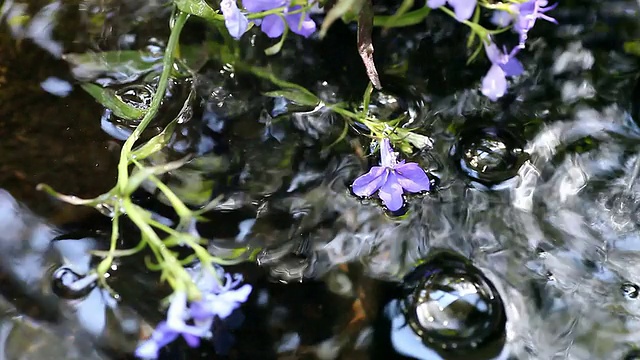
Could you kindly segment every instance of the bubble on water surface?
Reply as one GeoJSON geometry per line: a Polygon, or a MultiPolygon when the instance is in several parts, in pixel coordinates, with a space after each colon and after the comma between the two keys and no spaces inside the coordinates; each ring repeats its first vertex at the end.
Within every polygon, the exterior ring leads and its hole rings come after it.
{"type": "Polygon", "coordinates": [[[638,287],[638,285],[632,283],[628,283],[628,282],[621,285],[621,291],[624,296],[628,299],[636,299],[638,296],[640,292],[640,287],[638,287]]]}
{"type": "Polygon", "coordinates": [[[517,175],[519,169],[528,158],[528,154],[523,151],[521,141],[512,133],[504,129],[490,127],[488,128],[468,130],[461,133],[457,143],[451,150],[451,154],[464,174],[475,184],[479,184],[484,187],[493,188],[499,187],[517,175]]]}
{"type": "Polygon", "coordinates": [[[504,342],[506,319],[503,303],[497,290],[481,271],[464,258],[456,254],[448,252],[438,252],[430,257],[426,262],[416,268],[405,278],[403,286],[404,297],[399,302],[400,310],[413,333],[419,337],[424,345],[446,358],[463,358],[479,351],[483,354],[481,358],[492,359],[501,352],[504,342]]]}

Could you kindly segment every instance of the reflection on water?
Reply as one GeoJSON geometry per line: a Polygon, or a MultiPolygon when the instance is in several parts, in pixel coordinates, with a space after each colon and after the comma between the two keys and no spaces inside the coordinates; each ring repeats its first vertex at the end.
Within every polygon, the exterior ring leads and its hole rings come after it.
{"type": "MultiPolygon", "coordinates": [[[[326,150],[344,124],[324,108],[309,108],[260,95],[268,86],[213,59],[202,62],[194,82],[175,80],[155,131],[177,116],[181,118],[167,148],[150,161],[163,162],[188,156],[190,162],[164,179],[185,201],[196,206],[220,195],[222,199],[193,230],[210,240],[209,250],[221,254],[237,246],[261,247],[257,263],[238,267],[256,289],[246,307],[220,328],[215,349],[227,349],[229,358],[352,359],[549,359],[604,360],[637,358],[640,329],[640,216],[640,151],[638,59],[622,52],[624,41],[640,38],[637,1],[564,1],[553,14],[561,24],[536,29],[542,36],[522,53],[527,75],[516,79],[502,103],[490,103],[474,89],[485,69],[482,62],[463,68],[464,33],[438,14],[413,30],[377,37],[376,54],[392,85],[372,95],[371,115],[383,117],[408,116],[402,126],[416,128],[433,138],[433,150],[418,152],[412,158],[439,179],[435,192],[410,202],[408,215],[401,219],[388,217],[374,204],[351,197],[347,185],[366,168],[353,149],[364,150],[366,145],[349,133],[349,141],[326,150]]],[[[57,95],[49,106],[59,114],[62,100],[79,119],[65,125],[92,141],[61,138],[64,129],[44,128],[43,133],[61,130],[46,140],[62,149],[37,152],[45,141],[34,143],[46,113],[27,110],[0,80],[0,99],[10,99],[0,129],[4,141],[0,169],[14,170],[16,163],[36,163],[37,181],[70,183],[72,188],[103,190],[95,183],[105,177],[64,156],[85,153],[89,164],[106,164],[97,131],[104,130],[116,145],[136,124],[95,107],[79,106],[91,101],[78,91],[68,92],[67,79],[95,79],[138,108],[146,108],[154,87],[166,16],[156,2],[80,1],[81,6],[50,2],[30,7],[19,1],[4,1],[0,16],[11,35],[43,50],[52,59],[62,56],[70,67],[44,75],[0,58],[0,73],[28,84],[14,92],[30,94],[29,104],[57,95]],[[103,58],[79,56],[86,49],[121,50],[119,65],[105,68],[103,58]],[[69,23],[88,30],[69,33],[54,19],[75,14],[83,21],[69,23]]],[[[4,176],[0,196],[0,305],[8,315],[0,321],[0,350],[10,359],[116,359],[162,317],[158,302],[168,290],[136,260],[119,262],[109,275],[116,294],[94,286],[86,274],[95,261],[87,252],[107,245],[97,223],[71,216],[73,226],[92,235],[73,236],[30,213],[13,198],[33,190],[4,176]]],[[[315,40],[271,59],[247,50],[248,61],[265,62],[333,102],[359,98],[364,87],[359,74],[335,69],[359,69],[359,58],[342,40],[355,36],[348,27],[337,25],[322,43],[315,40]]],[[[135,197],[169,224],[174,217],[151,185],[135,197]]],[[[215,347],[193,351],[178,344],[165,353],[166,359],[212,359],[215,347]]],[[[211,35],[196,26],[187,30],[196,40],[211,35]]],[[[45,117],[51,125],[65,120],[45,117]]]]}

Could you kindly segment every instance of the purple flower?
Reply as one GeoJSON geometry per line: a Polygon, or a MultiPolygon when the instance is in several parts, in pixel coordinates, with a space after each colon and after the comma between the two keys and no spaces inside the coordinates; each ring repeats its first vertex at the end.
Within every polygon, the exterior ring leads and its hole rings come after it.
{"type": "Polygon", "coordinates": [[[522,74],[524,70],[522,65],[515,57],[520,48],[516,47],[508,54],[504,51],[500,51],[495,43],[485,44],[485,51],[492,65],[482,82],[481,92],[491,100],[494,101],[506,94],[507,84],[506,76],[516,76],[522,74]]]}
{"type": "Polygon", "coordinates": [[[548,1],[546,0],[532,0],[518,4],[512,4],[509,8],[511,12],[503,11],[501,10],[494,12],[491,21],[498,26],[508,26],[511,22],[515,20],[514,27],[515,31],[519,34],[519,44],[521,48],[524,48],[528,36],[528,32],[534,27],[536,20],[540,18],[553,23],[558,23],[555,19],[545,14],[546,12],[555,8],[557,3],[547,7],[548,1]]]}
{"type": "Polygon", "coordinates": [[[201,288],[203,291],[203,295],[202,299],[191,303],[190,308],[190,313],[196,324],[201,325],[207,323],[213,320],[215,315],[222,319],[226,318],[243,303],[246,302],[252,290],[251,285],[246,284],[238,288],[243,279],[240,274],[235,274],[233,277],[229,274],[224,274],[224,284],[212,284],[207,280],[200,283],[204,284],[206,281],[205,289],[201,288]]]}
{"type": "Polygon", "coordinates": [[[226,318],[243,303],[246,302],[252,289],[251,285],[246,284],[238,288],[243,279],[240,274],[229,275],[220,267],[215,264],[218,277],[223,284],[208,271],[203,270],[199,264],[189,270],[196,285],[202,293],[202,299],[192,302],[187,308],[187,296],[185,292],[181,291],[174,293],[167,314],[167,320],[159,323],[150,338],[141,343],[136,349],[135,354],[140,359],[156,359],[161,348],[182,336],[190,347],[197,347],[200,343],[200,338],[212,336],[211,327],[216,316],[222,319],[226,318]],[[193,323],[193,325],[187,324],[187,322],[193,323]]]}
{"type": "Polygon", "coordinates": [[[201,337],[209,334],[209,328],[206,329],[190,325],[187,325],[185,321],[189,319],[189,315],[187,311],[187,296],[185,292],[176,292],[173,296],[171,303],[167,312],[167,321],[163,321],[159,323],[149,339],[140,344],[136,349],[135,354],[138,358],[145,359],[157,359],[159,349],[170,343],[182,335],[189,346],[194,347],[198,347],[201,337]]]}
{"type": "Polygon", "coordinates": [[[477,5],[477,0],[427,0],[427,6],[433,9],[443,6],[448,3],[454,10],[457,20],[460,21],[468,20],[472,16],[475,9],[477,5]]]}
{"type": "Polygon", "coordinates": [[[497,10],[492,13],[492,16],[490,21],[495,25],[501,27],[507,27],[513,20],[513,16],[510,12],[502,10],[497,10]]]}
{"type": "Polygon", "coordinates": [[[393,152],[389,139],[384,138],[381,143],[380,147],[381,159],[381,166],[375,166],[367,173],[357,178],[352,185],[352,189],[355,194],[362,197],[369,197],[377,191],[379,197],[387,208],[391,211],[396,211],[400,209],[404,202],[403,195],[404,191],[414,193],[430,189],[430,181],[423,169],[416,163],[406,163],[404,161],[397,162],[396,158],[397,154],[393,152]]]}
{"type": "Polygon", "coordinates": [[[225,22],[225,26],[226,26],[230,34],[233,38],[238,39],[246,32],[249,22],[245,15],[241,12],[237,5],[236,0],[221,0],[220,6],[225,22]]]}
{"type": "Polygon", "coordinates": [[[526,42],[529,30],[534,26],[537,19],[539,18],[553,23],[557,23],[557,21],[544,13],[557,7],[557,3],[551,6],[547,6],[548,2],[547,0],[531,0],[514,6],[517,8],[518,16],[514,24],[514,29],[520,36],[520,45],[524,47],[524,43],[526,42]]]}
{"type": "Polygon", "coordinates": [[[290,13],[301,9],[301,6],[297,6],[289,7],[290,0],[243,0],[243,6],[247,11],[253,13],[271,10],[281,7],[285,7],[283,14],[273,14],[265,16],[262,20],[261,24],[261,29],[268,37],[277,38],[283,34],[286,25],[295,33],[305,37],[308,37],[316,31],[316,23],[310,18],[308,14],[304,14],[304,19],[301,12],[290,14],[290,13]]]}

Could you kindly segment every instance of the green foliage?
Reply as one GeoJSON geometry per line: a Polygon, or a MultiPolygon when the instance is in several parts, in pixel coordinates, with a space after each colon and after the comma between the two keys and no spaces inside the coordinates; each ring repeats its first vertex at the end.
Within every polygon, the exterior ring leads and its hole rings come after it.
{"type": "Polygon", "coordinates": [[[114,90],[96,85],[92,83],[84,83],[80,86],[101,104],[106,108],[111,110],[116,116],[127,120],[138,120],[142,118],[146,112],[146,109],[140,109],[123,102],[116,94],[114,90]]]}

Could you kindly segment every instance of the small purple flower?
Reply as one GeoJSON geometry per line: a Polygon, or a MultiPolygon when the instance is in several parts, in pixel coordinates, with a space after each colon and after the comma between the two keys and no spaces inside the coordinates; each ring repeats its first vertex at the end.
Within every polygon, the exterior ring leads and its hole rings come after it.
{"type": "Polygon", "coordinates": [[[190,325],[187,325],[185,321],[189,319],[189,315],[187,311],[187,296],[185,292],[176,292],[173,296],[171,303],[167,312],[167,321],[163,321],[159,323],[149,339],[140,344],[136,349],[135,354],[138,358],[145,359],[156,359],[161,348],[177,339],[181,334],[189,346],[196,347],[200,344],[200,337],[206,336],[210,332],[208,328],[206,329],[190,325]]]}
{"type": "Polygon", "coordinates": [[[389,139],[384,138],[381,143],[380,147],[381,159],[381,166],[375,166],[367,173],[357,178],[352,185],[352,189],[355,194],[362,197],[369,197],[377,191],[379,197],[387,208],[391,211],[396,211],[400,209],[404,203],[403,195],[404,191],[414,193],[430,189],[430,180],[422,168],[416,163],[406,163],[404,161],[397,162],[397,155],[391,147],[389,139]]]}
{"type": "Polygon", "coordinates": [[[289,7],[290,0],[244,0],[243,5],[246,10],[253,13],[271,10],[281,7],[286,7],[282,15],[278,14],[273,14],[265,16],[262,20],[261,25],[261,29],[268,37],[275,38],[279,37],[284,33],[285,25],[285,20],[291,31],[304,37],[308,37],[316,31],[316,23],[310,18],[308,14],[304,14],[304,18],[302,18],[302,13],[298,12],[293,14],[288,14],[301,9],[301,6],[297,6],[289,7]]]}
{"type": "Polygon", "coordinates": [[[501,10],[494,12],[491,21],[498,26],[508,26],[511,22],[515,20],[514,25],[514,29],[519,35],[519,44],[521,48],[524,48],[528,36],[528,32],[533,28],[537,19],[542,19],[554,23],[558,23],[555,19],[545,14],[546,12],[555,8],[557,3],[547,7],[548,1],[546,0],[530,0],[523,3],[517,4],[512,4],[509,8],[511,12],[501,10]]]}
{"type": "Polygon", "coordinates": [[[191,303],[190,308],[190,313],[196,324],[212,320],[215,315],[222,319],[226,318],[243,303],[246,302],[252,290],[251,285],[246,284],[238,288],[243,279],[240,274],[235,274],[233,277],[229,274],[224,274],[224,285],[215,284],[205,291],[204,290],[202,299],[191,303]]]}
{"type": "Polygon", "coordinates": [[[460,21],[468,20],[472,16],[475,9],[477,5],[477,0],[427,0],[427,6],[433,9],[439,7],[444,6],[448,3],[454,10],[457,20],[460,21]]]}
{"type": "Polygon", "coordinates": [[[137,348],[135,352],[136,357],[143,359],[156,359],[161,348],[182,336],[190,347],[197,347],[200,343],[200,338],[207,338],[212,336],[211,327],[216,316],[222,319],[229,317],[234,310],[247,300],[253,288],[248,284],[238,287],[243,280],[241,274],[227,275],[222,268],[215,265],[218,277],[224,283],[220,284],[214,275],[202,269],[200,265],[189,270],[196,285],[202,293],[202,299],[192,302],[187,308],[187,296],[185,292],[181,291],[174,293],[167,314],[167,320],[159,323],[150,338],[141,343],[137,348]],[[193,323],[193,325],[187,324],[187,322],[193,323]]]}
{"type": "Polygon", "coordinates": [[[545,14],[545,12],[552,10],[557,6],[557,3],[551,6],[547,6],[548,2],[547,0],[531,0],[514,6],[518,9],[518,16],[514,24],[514,29],[520,36],[520,45],[523,46],[527,39],[528,31],[534,26],[537,19],[539,18],[554,23],[558,23],[555,19],[545,14]]]}
{"type": "Polygon", "coordinates": [[[523,73],[524,70],[522,64],[514,57],[520,49],[519,47],[514,48],[508,55],[505,50],[501,52],[495,43],[485,44],[485,51],[492,65],[482,82],[481,92],[491,100],[494,101],[506,94],[507,84],[506,76],[517,76],[523,73]]]}

